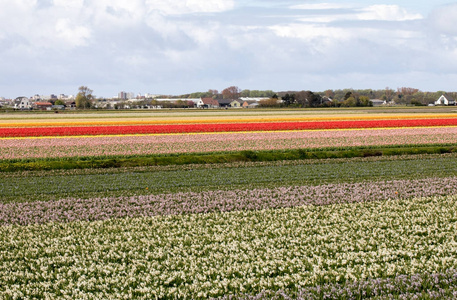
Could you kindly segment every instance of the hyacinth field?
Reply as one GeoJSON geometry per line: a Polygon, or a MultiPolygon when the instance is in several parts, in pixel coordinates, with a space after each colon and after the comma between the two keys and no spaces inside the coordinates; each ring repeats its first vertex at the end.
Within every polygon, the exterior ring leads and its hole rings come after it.
{"type": "Polygon", "coordinates": [[[65,113],[6,113],[0,116],[0,299],[399,299],[456,299],[457,292],[457,109],[448,108],[398,109],[374,109],[362,110],[238,110],[65,113]]]}

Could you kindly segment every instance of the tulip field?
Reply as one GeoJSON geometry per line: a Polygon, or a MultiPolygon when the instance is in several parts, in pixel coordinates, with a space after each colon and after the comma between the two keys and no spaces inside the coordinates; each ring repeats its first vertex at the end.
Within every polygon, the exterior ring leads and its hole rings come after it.
{"type": "Polygon", "coordinates": [[[394,109],[263,110],[259,109],[120,112],[6,113],[0,116],[0,299],[368,299],[456,299],[457,293],[457,109],[448,108],[394,109]]]}

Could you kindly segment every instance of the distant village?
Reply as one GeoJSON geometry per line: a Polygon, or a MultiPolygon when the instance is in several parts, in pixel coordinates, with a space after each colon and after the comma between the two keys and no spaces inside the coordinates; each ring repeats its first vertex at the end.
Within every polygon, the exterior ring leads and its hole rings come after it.
{"type": "Polygon", "coordinates": [[[233,85],[219,93],[217,89],[177,96],[168,96],[152,94],[137,95],[123,91],[119,92],[117,96],[110,98],[97,98],[92,95],[92,91],[86,87],[80,87],[80,91],[76,96],[63,94],[57,95],[52,94],[45,96],[37,94],[31,97],[20,96],[14,99],[7,99],[0,96],[0,109],[7,110],[49,110],[106,109],[154,109],[177,108],[216,109],[241,108],[276,107],[336,107],[399,106],[403,105],[426,106],[447,106],[456,105],[456,93],[447,93],[443,91],[433,92],[423,92],[417,89],[409,88],[399,88],[395,90],[387,88],[382,90],[355,90],[351,89],[337,90],[329,90],[319,93],[308,91],[296,91],[280,92],[252,90],[241,90],[233,85]]]}

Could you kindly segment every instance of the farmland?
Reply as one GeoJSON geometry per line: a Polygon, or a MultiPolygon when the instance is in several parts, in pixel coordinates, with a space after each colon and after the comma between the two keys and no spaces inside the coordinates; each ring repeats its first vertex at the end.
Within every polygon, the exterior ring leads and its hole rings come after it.
{"type": "Polygon", "coordinates": [[[8,114],[0,117],[0,283],[0,299],[46,298],[89,299],[220,298],[227,299],[250,298],[354,299],[363,298],[456,298],[457,291],[457,111],[450,109],[319,110],[270,111],[266,110],[186,111],[119,113],[8,114]]]}

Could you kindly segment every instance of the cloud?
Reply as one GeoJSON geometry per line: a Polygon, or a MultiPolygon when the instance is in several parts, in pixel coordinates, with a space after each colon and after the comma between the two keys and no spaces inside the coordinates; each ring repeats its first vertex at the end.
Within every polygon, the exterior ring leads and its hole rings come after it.
{"type": "Polygon", "coordinates": [[[78,26],[73,25],[70,19],[58,19],[56,22],[55,28],[57,36],[61,39],[63,43],[68,46],[86,46],[91,36],[91,30],[84,26],[78,26]]]}
{"type": "MultiPolygon", "coordinates": [[[[336,88],[348,73],[345,87],[351,87],[350,81],[376,83],[378,77],[381,87],[396,85],[391,83],[381,83],[391,78],[402,78],[390,74],[420,74],[453,72],[457,65],[457,4],[437,8],[427,19],[402,5],[371,5],[364,1],[329,1],[322,3],[308,1],[250,0],[128,0],[0,0],[0,19],[3,23],[0,27],[0,69],[9,71],[2,79],[2,90],[22,82],[24,88],[36,89],[42,85],[74,86],[89,85],[99,96],[109,96],[121,89],[146,92],[160,92],[179,93],[213,88],[220,89],[233,85],[253,89],[303,89],[336,88]]],[[[73,93],[56,89],[48,91],[55,93],[73,93]]],[[[44,93],[35,89],[30,94],[44,93]]]]}
{"type": "Polygon", "coordinates": [[[317,25],[300,24],[294,23],[296,24],[283,25],[271,26],[270,29],[274,32],[281,37],[306,39],[304,40],[310,41],[314,39],[323,39],[327,38],[338,39],[347,39],[349,32],[341,28],[323,26],[317,25]]]}
{"type": "MultiPolygon", "coordinates": [[[[74,10],[78,11],[79,10],[83,7],[84,3],[84,0],[53,0],[52,3],[54,4],[54,8],[55,7],[67,10],[67,11],[74,10]]],[[[53,7],[48,5],[47,7],[53,7]]]]}
{"type": "Polygon", "coordinates": [[[441,34],[453,36],[457,36],[457,4],[450,4],[437,8],[430,14],[429,19],[428,17],[430,26],[436,33],[441,34]]]}
{"type": "MultiPolygon", "coordinates": [[[[37,47],[47,47],[52,43],[53,47],[62,48],[86,46],[97,33],[115,32],[119,30],[124,31],[129,28],[138,28],[146,24],[164,36],[179,35],[189,23],[176,20],[170,20],[169,17],[178,18],[183,15],[203,13],[220,13],[234,8],[234,0],[216,0],[212,1],[192,0],[96,0],[92,1],[76,0],[55,0],[51,1],[23,0],[14,1],[0,0],[1,7],[0,16],[2,23],[0,30],[0,41],[8,36],[14,37],[17,41],[21,40],[37,47]]],[[[202,42],[206,39],[195,29],[193,34],[202,42]]]]}
{"type": "Polygon", "coordinates": [[[233,9],[235,4],[233,0],[214,0],[210,1],[204,0],[146,0],[146,4],[149,12],[157,11],[158,12],[165,15],[174,15],[194,13],[200,13],[221,12],[233,9]]]}
{"type": "Polygon", "coordinates": [[[406,21],[423,19],[423,15],[416,13],[410,13],[405,9],[397,5],[373,5],[368,7],[357,10],[360,12],[355,16],[360,20],[369,20],[392,21],[406,21]]]}
{"type": "Polygon", "coordinates": [[[383,5],[359,6],[347,4],[323,3],[318,4],[305,4],[292,6],[290,9],[310,11],[307,15],[301,18],[302,21],[314,23],[328,23],[340,21],[353,21],[357,20],[362,21],[406,21],[419,20],[424,18],[421,14],[408,12],[407,10],[397,5],[383,5]],[[319,11],[316,13],[312,13],[315,11],[319,11]]]}
{"type": "Polygon", "coordinates": [[[289,8],[293,9],[312,10],[321,10],[338,9],[342,9],[349,8],[353,7],[353,6],[349,4],[333,3],[318,3],[314,4],[304,4],[294,5],[289,8]]]}

